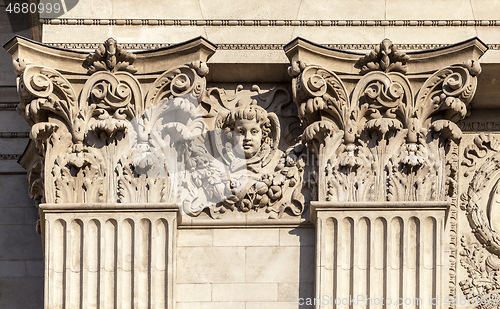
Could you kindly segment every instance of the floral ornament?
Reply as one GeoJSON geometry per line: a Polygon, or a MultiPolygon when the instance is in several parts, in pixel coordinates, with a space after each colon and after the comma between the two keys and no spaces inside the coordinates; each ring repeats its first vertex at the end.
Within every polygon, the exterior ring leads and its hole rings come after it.
{"type": "Polygon", "coordinates": [[[268,218],[281,218],[287,209],[294,215],[300,215],[304,210],[305,199],[301,192],[302,188],[302,176],[305,165],[305,155],[300,154],[304,148],[301,144],[291,148],[281,156],[274,171],[256,176],[248,175],[240,175],[227,180],[223,177],[227,175],[213,173],[209,175],[201,173],[197,173],[195,177],[198,184],[202,184],[206,191],[213,201],[222,197],[225,198],[220,202],[214,202],[209,208],[209,212],[212,217],[217,218],[228,210],[233,211],[237,209],[244,212],[263,209],[270,214],[268,218]]]}
{"type": "MultiPolygon", "coordinates": [[[[292,60],[289,72],[292,77],[292,90],[302,124],[305,128],[302,138],[307,145],[318,157],[316,164],[319,175],[318,199],[324,201],[422,201],[443,199],[447,193],[447,179],[444,173],[449,147],[460,140],[461,132],[454,122],[464,119],[477,85],[477,76],[481,70],[477,56],[473,55],[474,59],[461,64],[450,65],[430,74],[427,69],[420,72],[419,63],[421,58],[415,59],[414,73],[419,72],[429,76],[424,82],[418,81],[414,74],[405,77],[410,57],[396,48],[389,40],[385,39],[369,54],[360,58],[355,66],[361,70],[359,80],[348,77],[350,71],[339,69],[346,63],[338,51],[319,51],[320,47],[313,49],[288,49],[289,56],[292,60]],[[322,63],[336,69],[341,75],[317,65],[306,65],[301,58],[312,59],[323,57],[322,63]],[[309,58],[303,54],[315,54],[309,58]]],[[[482,147],[469,148],[471,152],[484,151],[482,147]]],[[[485,45],[478,43],[477,48],[485,49],[485,45]]],[[[297,42],[307,47],[309,43],[297,42]]]]}
{"type": "Polygon", "coordinates": [[[137,72],[137,69],[132,65],[136,58],[134,54],[127,51],[117,44],[117,41],[112,38],[108,38],[105,42],[98,47],[95,52],[88,55],[85,61],[85,64],[88,68],[88,74],[92,74],[99,71],[106,71],[110,72],[125,71],[133,74],[137,72]]]}
{"type": "Polygon", "coordinates": [[[350,144],[345,146],[345,151],[339,154],[339,165],[347,167],[353,169],[357,168],[363,164],[362,159],[356,154],[357,150],[356,146],[352,144],[350,144]]]}
{"type": "Polygon", "coordinates": [[[403,52],[398,50],[389,39],[385,39],[368,54],[360,58],[355,66],[360,68],[360,74],[364,75],[369,72],[379,70],[386,73],[391,72],[399,72],[405,74],[407,70],[407,63],[410,57],[403,52]]]}
{"type": "Polygon", "coordinates": [[[459,282],[459,284],[464,295],[468,300],[470,305],[476,305],[476,308],[485,309],[490,309],[497,308],[500,295],[500,260],[498,256],[491,254],[477,242],[470,243],[464,235],[461,240],[461,244],[463,249],[460,253],[460,265],[466,269],[468,276],[467,278],[459,282]]]}

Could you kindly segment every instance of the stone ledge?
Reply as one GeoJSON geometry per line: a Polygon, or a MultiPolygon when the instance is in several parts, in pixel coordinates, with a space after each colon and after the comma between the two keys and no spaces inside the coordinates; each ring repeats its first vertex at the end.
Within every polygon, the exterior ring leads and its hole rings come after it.
{"type": "Polygon", "coordinates": [[[132,211],[136,210],[143,211],[177,211],[179,207],[175,204],[168,204],[146,203],[83,203],[65,204],[61,203],[55,204],[49,204],[45,203],[39,205],[39,208],[45,212],[85,212],[120,211],[132,211]]]}
{"type": "Polygon", "coordinates": [[[57,18],[52,19],[42,18],[39,23],[47,25],[63,25],[74,26],[78,25],[97,26],[107,26],[111,25],[126,26],[164,26],[171,27],[175,26],[186,27],[209,27],[213,26],[218,27],[222,26],[227,27],[328,27],[374,27],[378,26],[387,27],[451,27],[491,27],[500,26],[500,20],[447,20],[443,19],[439,20],[356,20],[330,20],[318,19],[314,20],[308,19],[290,20],[244,19],[79,19],[57,18]]]}

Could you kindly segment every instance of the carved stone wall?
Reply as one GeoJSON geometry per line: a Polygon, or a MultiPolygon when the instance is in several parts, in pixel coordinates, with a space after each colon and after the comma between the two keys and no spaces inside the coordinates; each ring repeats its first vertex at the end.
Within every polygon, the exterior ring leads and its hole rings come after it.
{"type": "MultiPolygon", "coordinates": [[[[299,39],[284,47],[292,63],[289,72],[293,77],[294,96],[304,128],[305,143],[317,152],[318,188],[318,209],[312,214],[318,218],[317,259],[316,298],[332,292],[342,298],[352,295],[364,295],[363,306],[368,306],[366,298],[388,299],[419,299],[422,306],[432,306],[436,299],[442,300],[437,306],[455,306],[449,299],[456,295],[456,280],[458,149],[462,133],[456,123],[467,115],[467,109],[477,86],[477,75],[482,71],[477,60],[485,50],[483,43],[471,41],[454,46],[455,57],[444,58],[437,53],[406,54],[400,51],[386,39],[369,54],[360,58],[318,46],[299,39]],[[448,268],[449,283],[430,278],[424,269],[434,269],[434,278],[441,278],[441,265],[448,268]],[[384,246],[383,252],[402,249],[390,257],[375,253],[377,245],[384,246]],[[391,238],[399,227],[401,232],[400,245],[391,238]],[[450,202],[447,226],[444,221],[446,204],[450,202]],[[407,211],[402,205],[410,206],[412,217],[404,215],[407,211]],[[340,282],[347,277],[350,283],[349,289],[340,282]],[[383,275],[374,281],[369,281],[381,270],[383,275]],[[425,282],[436,282],[428,291],[425,282]],[[440,67],[430,71],[429,63],[440,67]],[[448,253],[450,260],[441,260],[448,253]],[[411,208],[412,202],[421,207],[411,208]],[[424,255],[418,250],[428,250],[424,255]],[[389,227],[397,229],[389,233],[389,227]],[[399,275],[389,274],[395,270],[399,275]],[[410,238],[416,236],[417,243],[410,238]]],[[[409,307],[420,305],[410,301],[409,307]]]]}
{"type": "MultiPolygon", "coordinates": [[[[216,51],[216,46],[201,37],[163,49],[132,53],[110,38],[89,55],[39,44],[17,37],[6,44],[18,76],[19,110],[31,128],[30,143],[21,161],[28,170],[29,195],[35,200],[40,213],[39,229],[45,249],[46,308],[81,306],[92,308],[102,306],[175,308],[189,305],[189,289],[196,289],[195,302],[244,303],[293,302],[293,297],[313,299],[311,283],[315,284],[316,297],[350,298],[419,299],[423,307],[446,308],[445,302],[431,303],[435,300],[457,295],[457,283],[462,288],[478,284],[457,273],[458,236],[462,235],[458,205],[461,165],[470,167],[490,149],[496,152],[494,138],[481,135],[465,148],[459,122],[468,115],[481,71],[479,59],[488,47],[475,38],[444,49],[404,54],[387,38],[366,55],[331,49],[298,38],[285,46],[291,82],[270,83],[211,83],[208,60],[216,51]],[[316,227],[315,251],[305,245],[291,245],[287,237],[300,227],[310,232],[316,227]],[[312,254],[316,253],[314,281],[301,264],[289,272],[299,260],[314,266],[312,254]],[[266,286],[254,300],[244,291],[255,289],[258,282],[266,286]],[[196,231],[177,247],[179,230],[196,231]],[[256,235],[260,238],[264,245],[251,240],[256,235]]],[[[500,241],[494,230],[496,192],[488,203],[476,196],[497,191],[496,159],[493,154],[475,174],[467,193],[460,197],[474,234],[492,255],[500,253],[500,241]]],[[[488,284],[479,292],[463,292],[482,295],[491,291],[488,284]]],[[[486,262],[496,271],[494,257],[486,262]]],[[[365,300],[359,307],[370,307],[365,300]]]]}
{"type": "Polygon", "coordinates": [[[290,74],[295,77],[293,83],[295,98],[303,124],[306,143],[315,149],[318,155],[319,181],[319,200],[332,201],[431,201],[444,200],[452,188],[452,180],[446,174],[446,153],[453,143],[457,143],[461,137],[461,131],[455,123],[466,116],[468,105],[474,95],[477,84],[476,77],[481,71],[477,58],[485,47],[482,43],[476,47],[473,40],[460,47],[463,56],[462,63],[452,64],[442,59],[433,60],[445,66],[429,75],[428,68],[410,64],[410,56],[397,50],[387,38],[369,54],[355,62],[355,56],[350,59],[353,68],[349,68],[349,61],[341,58],[342,54],[317,47],[305,41],[297,40],[287,46],[288,55],[292,62],[290,74]],[[359,69],[360,77],[344,76],[344,81],[339,74],[352,74],[355,67],[359,69]],[[322,66],[308,64],[309,61],[321,61],[322,66]],[[329,58],[317,59],[321,53],[328,53],[329,58]]]}

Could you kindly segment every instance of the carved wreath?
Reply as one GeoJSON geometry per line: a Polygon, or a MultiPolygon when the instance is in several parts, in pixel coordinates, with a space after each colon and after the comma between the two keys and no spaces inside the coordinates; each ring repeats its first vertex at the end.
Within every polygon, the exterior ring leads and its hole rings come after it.
{"type": "Polygon", "coordinates": [[[494,229],[491,216],[496,204],[496,198],[500,190],[500,152],[487,159],[485,163],[477,170],[469,186],[468,191],[461,196],[462,204],[461,208],[466,211],[467,218],[474,234],[481,244],[483,244],[488,251],[500,256],[500,236],[494,229]],[[489,195],[484,194],[490,191],[489,195]],[[494,188],[491,190],[487,189],[494,188]]]}

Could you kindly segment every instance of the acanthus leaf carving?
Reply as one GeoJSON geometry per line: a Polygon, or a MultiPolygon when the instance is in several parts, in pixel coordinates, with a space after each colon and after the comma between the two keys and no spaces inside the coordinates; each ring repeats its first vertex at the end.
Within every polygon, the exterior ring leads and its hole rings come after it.
{"type": "Polygon", "coordinates": [[[206,81],[204,77],[208,74],[208,68],[207,64],[201,61],[196,61],[189,64],[168,70],[155,80],[151,89],[148,93],[145,100],[145,109],[159,104],[163,101],[192,93],[196,96],[197,100],[200,102],[206,87],[206,81]]]}
{"type": "Polygon", "coordinates": [[[348,94],[342,81],[332,72],[316,66],[306,66],[301,73],[292,83],[292,87],[294,98],[298,106],[299,115],[305,126],[309,125],[325,118],[333,118],[338,128],[345,129],[342,125],[346,123],[346,118],[350,117],[348,108],[349,104],[348,94]]]}
{"type": "Polygon", "coordinates": [[[67,153],[57,156],[52,171],[54,177],[55,187],[55,203],[86,203],[95,202],[102,203],[107,201],[107,196],[109,192],[105,182],[106,176],[106,170],[103,157],[101,153],[95,149],[89,147],[80,152],[67,153]]]}
{"type": "Polygon", "coordinates": [[[122,203],[164,203],[168,201],[169,195],[167,191],[170,188],[167,177],[161,177],[164,175],[149,175],[146,173],[142,174],[136,171],[136,167],[142,166],[133,163],[130,157],[123,156],[118,162],[116,170],[117,175],[118,201],[122,203]]]}
{"type": "Polygon", "coordinates": [[[82,118],[85,119],[89,132],[93,132],[100,141],[94,139],[94,136],[87,136],[91,144],[96,145],[103,143],[108,145],[117,139],[123,138],[127,129],[130,120],[144,112],[144,103],[140,84],[134,76],[126,72],[108,73],[110,72],[96,72],[87,80],[82,91],[80,102],[82,109],[82,118]]]}
{"type": "Polygon", "coordinates": [[[462,65],[453,65],[440,70],[433,74],[421,87],[416,99],[416,114],[422,126],[425,121],[440,112],[442,118],[455,122],[464,118],[467,114],[467,107],[474,95],[477,85],[477,76],[481,70],[478,62],[472,61],[462,65]]]}
{"type": "Polygon", "coordinates": [[[125,136],[130,120],[145,111],[140,83],[128,72],[135,56],[121,49],[111,38],[95,54],[88,57],[85,63],[91,60],[106,65],[106,70],[97,70],[86,81],[78,100],[71,83],[56,70],[33,64],[20,60],[16,62],[20,76],[18,88],[22,100],[18,108],[32,127],[30,136],[36,143],[39,154],[45,158],[41,160],[55,180],[44,183],[45,202],[52,203],[96,202],[114,202],[113,194],[116,183],[109,180],[114,176],[115,157],[119,156],[123,149],[119,142],[125,136]]]}
{"type": "Polygon", "coordinates": [[[120,71],[125,71],[133,74],[137,72],[137,69],[132,65],[137,57],[133,54],[123,49],[113,38],[109,38],[96,49],[94,53],[89,54],[86,59],[85,64],[88,69],[88,74],[92,74],[101,71],[115,72],[120,71]]]}
{"type": "MultiPolygon", "coordinates": [[[[263,90],[256,85],[229,98],[223,88],[206,90],[207,63],[199,60],[169,68],[160,75],[141,76],[141,82],[134,76],[136,56],[120,47],[114,39],[108,39],[82,62],[89,75],[71,75],[70,82],[57,70],[26,62],[21,59],[14,62],[15,69],[20,75],[19,90],[22,100],[19,108],[32,126],[31,138],[35,141],[37,152],[44,157],[33,167],[31,176],[41,178],[32,180],[32,197],[46,203],[179,203],[182,213],[196,217],[205,211],[216,219],[228,211],[247,212],[253,211],[262,213],[259,217],[280,218],[284,216],[301,216],[307,207],[303,183],[307,149],[299,138],[302,130],[289,88],[280,86],[263,90]],[[220,149],[214,148],[215,131],[221,131],[220,149]],[[245,131],[260,135],[250,143],[244,135],[245,131]],[[143,96],[142,82],[146,78],[149,91],[143,96]],[[225,151],[234,152],[234,156],[226,158],[225,151]]],[[[342,84],[332,81],[329,87],[338,88],[342,84]]],[[[325,101],[335,100],[326,96],[325,101]]]]}
{"type": "MultiPolygon", "coordinates": [[[[135,57],[120,48],[114,40],[109,40],[85,60],[91,74],[87,77],[81,93],[77,95],[68,81],[58,71],[18,61],[14,64],[22,74],[20,86],[23,102],[20,106],[29,122],[34,125],[32,134],[40,152],[65,153],[60,157],[53,157],[54,167],[48,169],[60,178],[60,182],[52,186],[81,186],[87,191],[78,200],[112,202],[152,201],[166,203],[182,200],[185,213],[196,216],[205,210],[216,218],[228,210],[247,211],[265,209],[273,217],[281,217],[285,213],[301,216],[310,197],[333,201],[405,201],[440,200],[449,195],[449,180],[445,157],[447,144],[460,142],[461,132],[454,122],[466,116],[467,108],[474,93],[480,68],[476,61],[441,69],[427,79],[415,96],[414,76],[404,74],[409,57],[399,52],[387,41],[382,42],[377,51],[366,57],[368,71],[361,76],[346,75],[315,65],[307,65],[302,61],[293,61],[289,71],[293,78],[292,93],[285,87],[275,87],[265,91],[254,85],[249,89],[239,85],[235,91],[214,87],[206,89],[207,64],[201,60],[170,68],[154,80],[149,77],[147,94],[143,97],[141,83],[130,71],[135,57]],[[257,134],[263,134],[259,142],[245,142],[237,127],[249,122],[258,125],[257,134]],[[79,176],[94,179],[97,188],[102,177],[108,191],[119,192],[112,196],[92,191],[91,184],[73,183],[79,176]],[[306,159],[313,167],[305,167],[304,151],[312,151],[315,157],[306,159]],[[244,148],[237,155],[236,146],[244,148]]],[[[54,202],[72,201],[68,194],[54,190],[54,202]]]]}
{"type": "Polygon", "coordinates": [[[31,125],[42,121],[46,121],[48,115],[42,111],[52,112],[62,118],[65,123],[69,125],[73,125],[77,116],[77,106],[76,95],[69,81],[58,72],[52,69],[46,67],[35,65],[27,65],[22,73],[19,81],[18,90],[22,99],[18,108],[22,113],[26,121],[31,125]]]}
{"type": "Polygon", "coordinates": [[[409,61],[410,57],[403,52],[398,50],[389,39],[385,39],[368,54],[360,58],[356,64],[356,67],[360,68],[360,74],[365,74],[372,71],[382,71],[386,73],[391,72],[399,72],[405,74],[407,70],[407,62],[409,61]]]}
{"type": "Polygon", "coordinates": [[[453,65],[437,71],[425,81],[415,97],[412,90],[415,86],[409,78],[401,73],[406,73],[406,63],[410,60],[409,56],[398,52],[388,40],[384,40],[376,50],[361,59],[363,77],[356,83],[351,95],[347,93],[342,79],[332,72],[314,65],[306,66],[301,60],[292,62],[289,72],[293,78],[294,96],[303,125],[307,127],[304,132],[320,132],[319,128],[327,128],[333,131],[313,139],[303,135],[319,154],[318,167],[320,174],[320,183],[327,188],[319,190],[321,200],[358,201],[402,200],[413,201],[440,200],[445,198],[447,179],[445,171],[447,145],[452,142],[458,143],[461,138],[461,131],[455,122],[467,116],[467,107],[473,97],[477,84],[477,75],[481,70],[477,61],[469,61],[461,65],[453,65]]]}

